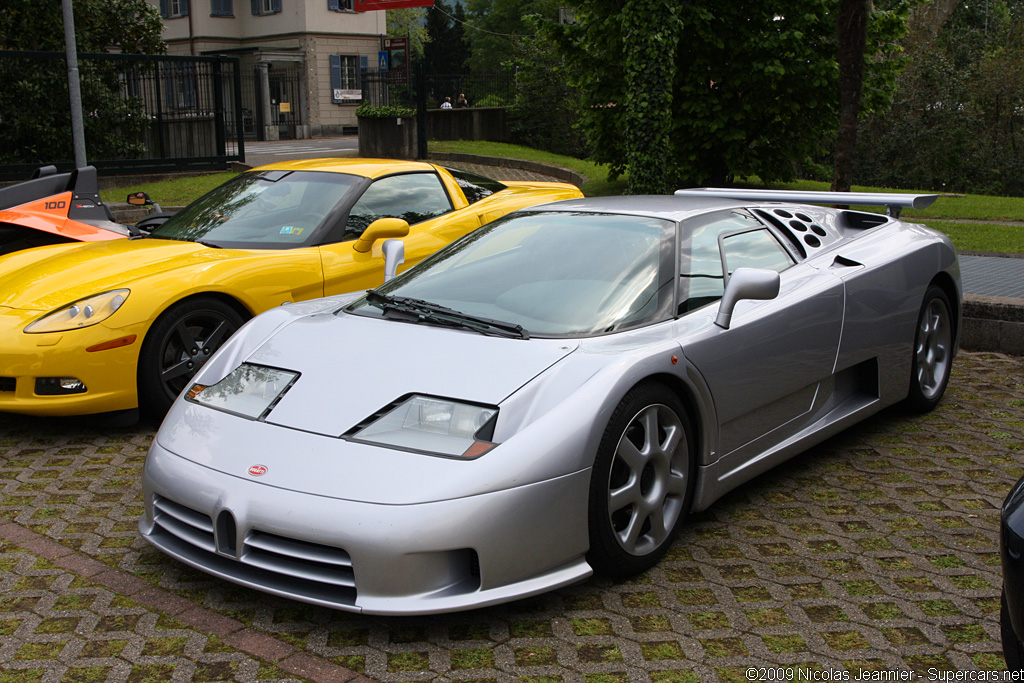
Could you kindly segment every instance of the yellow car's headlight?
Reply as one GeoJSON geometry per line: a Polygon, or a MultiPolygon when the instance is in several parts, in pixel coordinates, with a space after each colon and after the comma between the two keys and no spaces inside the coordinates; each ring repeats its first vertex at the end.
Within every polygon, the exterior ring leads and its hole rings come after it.
{"type": "Polygon", "coordinates": [[[121,307],[131,291],[127,289],[117,289],[80,300],[51,313],[29,324],[24,331],[31,334],[68,331],[94,325],[108,318],[121,307]]]}

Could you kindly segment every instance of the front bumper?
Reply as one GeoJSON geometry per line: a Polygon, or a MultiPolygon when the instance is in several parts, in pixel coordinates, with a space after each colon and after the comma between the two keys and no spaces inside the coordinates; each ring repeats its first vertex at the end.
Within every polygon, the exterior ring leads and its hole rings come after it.
{"type": "Polygon", "coordinates": [[[1004,591],[1009,609],[1009,616],[1018,640],[1024,643],[1024,477],[1013,488],[1004,503],[1001,514],[1001,533],[1000,550],[1003,574],[1004,591]]]}
{"type": "Polygon", "coordinates": [[[26,334],[22,331],[40,313],[0,307],[0,404],[0,412],[6,412],[44,416],[59,415],[77,415],[131,409],[137,406],[136,369],[145,325],[114,329],[101,323],[87,328],[58,333],[26,334]],[[86,392],[62,395],[40,395],[36,393],[36,379],[41,378],[71,377],[83,382],[86,392]],[[87,353],[89,347],[135,334],[136,338],[133,343],[116,348],[87,353]]]}
{"type": "Polygon", "coordinates": [[[181,457],[154,443],[145,463],[143,485],[146,512],[138,525],[144,538],[171,557],[226,580],[288,598],[347,611],[399,615],[437,613],[480,607],[525,597],[581,581],[593,572],[583,557],[587,549],[587,498],[591,471],[586,470],[529,485],[464,498],[409,505],[380,505],[301,493],[222,473],[181,457]]]}

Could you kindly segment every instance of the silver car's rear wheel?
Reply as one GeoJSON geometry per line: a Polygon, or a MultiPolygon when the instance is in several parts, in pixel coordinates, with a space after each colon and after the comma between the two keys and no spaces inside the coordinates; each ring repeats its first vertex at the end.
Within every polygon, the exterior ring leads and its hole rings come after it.
{"type": "Polygon", "coordinates": [[[906,402],[908,407],[919,412],[929,411],[938,404],[946,388],[951,372],[954,347],[954,325],[952,311],[948,298],[941,288],[933,285],[926,293],[920,312],[915,338],[910,392],[906,402]]]}
{"type": "Polygon", "coordinates": [[[625,397],[614,413],[602,440],[596,460],[591,484],[590,521],[591,548],[588,559],[597,571],[615,576],[631,575],[649,568],[667,551],[689,506],[692,489],[693,451],[686,411],[676,395],[664,385],[652,383],[638,386],[625,397]]]}

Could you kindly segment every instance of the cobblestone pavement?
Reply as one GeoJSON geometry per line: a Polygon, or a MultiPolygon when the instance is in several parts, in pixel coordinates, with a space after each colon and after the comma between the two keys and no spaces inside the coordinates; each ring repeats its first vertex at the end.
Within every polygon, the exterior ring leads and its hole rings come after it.
{"type": "Polygon", "coordinates": [[[944,402],[930,415],[912,417],[891,410],[849,430],[733,492],[691,520],[663,563],[626,583],[595,579],[536,598],[467,613],[419,618],[380,618],[346,614],[263,595],[198,573],[159,554],[140,539],[134,526],[141,511],[139,475],[152,430],[144,427],[104,428],[87,419],[47,420],[0,415],[0,682],[65,681],[351,680],[404,681],[511,681],[585,683],[741,681],[748,666],[859,670],[1002,669],[998,624],[999,589],[998,508],[1013,482],[1024,473],[1024,357],[963,352],[944,402]]]}

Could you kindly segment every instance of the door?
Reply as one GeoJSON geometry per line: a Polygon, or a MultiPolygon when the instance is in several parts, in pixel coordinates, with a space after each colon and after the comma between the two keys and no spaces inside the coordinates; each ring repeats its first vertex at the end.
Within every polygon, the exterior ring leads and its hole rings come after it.
{"type": "Polygon", "coordinates": [[[349,212],[342,241],[321,247],[325,284],[325,294],[332,295],[376,287],[383,283],[384,265],[381,243],[375,243],[370,253],[361,254],[351,249],[354,242],[372,221],[386,217],[402,218],[410,224],[410,234],[403,239],[405,246],[405,261],[401,270],[405,270],[460,236],[479,226],[479,220],[470,209],[454,210],[452,201],[440,178],[432,171],[385,176],[371,183],[349,212]]]}
{"type": "MultiPolygon", "coordinates": [[[[799,424],[798,418],[811,410],[819,383],[833,374],[843,320],[843,287],[841,279],[803,263],[797,264],[772,232],[750,217],[731,212],[688,230],[684,227],[701,273],[684,274],[683,280],[701,282],[698,302],[721,296],[728,274],[740,267],[768,268],[780,272],[780,293],[774,300],[739,302],[728,330],[711,323],[695,341],[688,341],[683,351],[706,380],[713,396],[720,430],[718,455],[726,455],[790,423],[799,424]],[[721,258],[719,265],[706,256],[713,253],[721,258]]],[[[717,304],[704,309],[714,320],[717,304]]],[[[683,254],[684,269],[690,264],[689,254],[683,254]]]]}

